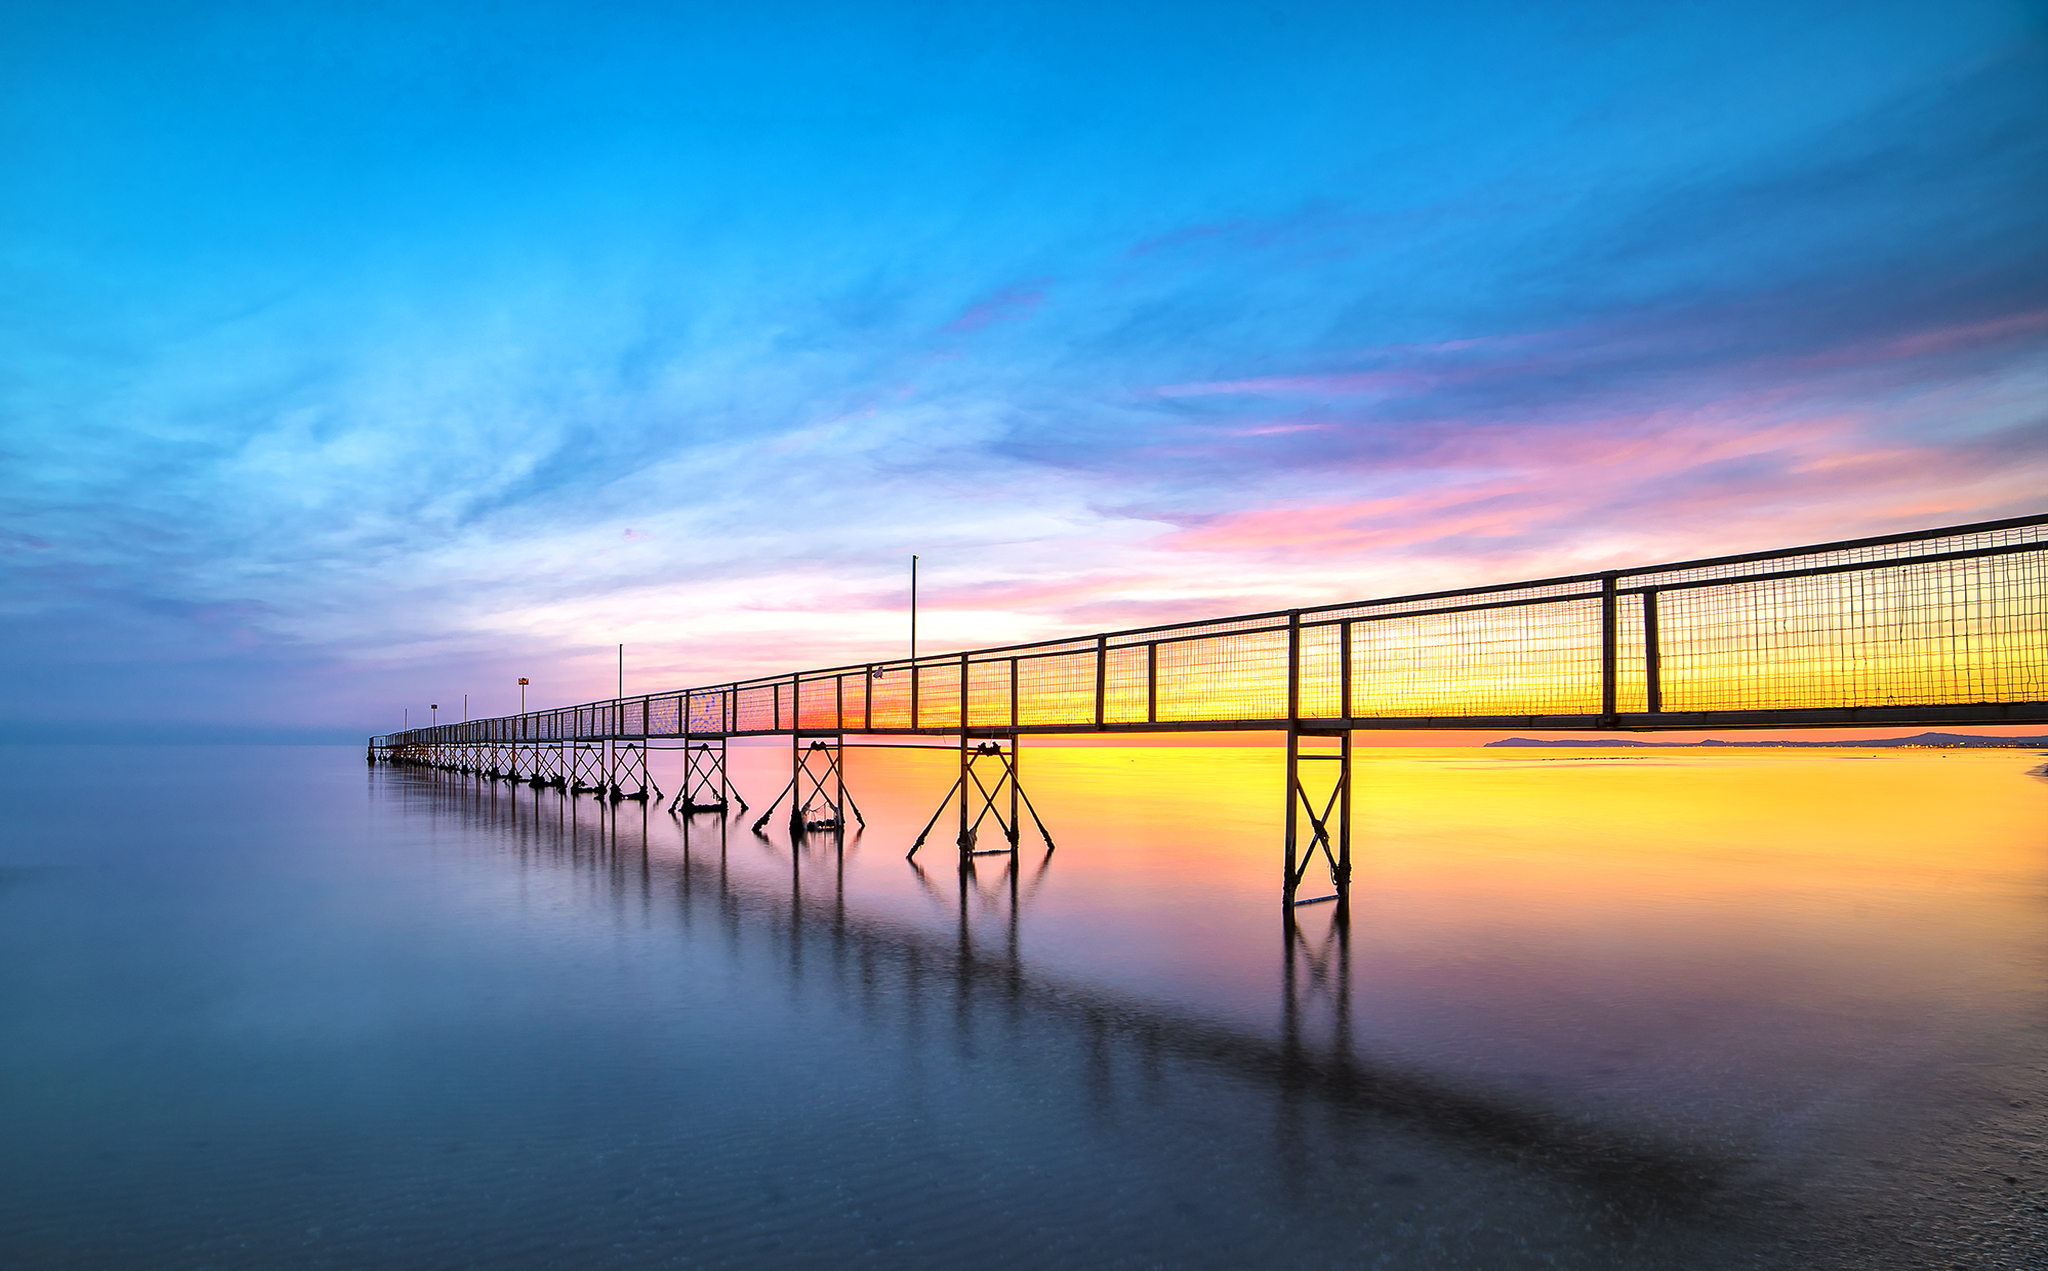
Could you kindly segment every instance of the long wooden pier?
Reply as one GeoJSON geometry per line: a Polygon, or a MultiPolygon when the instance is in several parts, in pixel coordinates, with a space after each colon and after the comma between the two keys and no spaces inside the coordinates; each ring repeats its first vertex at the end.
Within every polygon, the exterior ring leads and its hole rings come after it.
{"type": "Polygon", "coordinates": [[[787,801],[792,835],[841,831],[851,811],[841,759],[849,737],[950,737],[960,774],[926,832],[957,802],[959,853],[1016,851],[1029,801],[1019,781],[1018,745],[1031,734],[1275,731],[1287,737],[1284,905],[1348,900],[1352,733],[1370,729],[1652,730],[2023,724],[2048,721],[2048,514],[1877,537],[1472,588],[1465,588],[802,671],[407,731],[370,739],[370,761],[419,764],[616,799],[660,797],[647,772],[649,749],[682,749],[687,777],[670,806],[679,816],[743,806],[726,775],[725,742],[733,737],[790,736],[791,779],[756,828],[787,801]],[[1298,888],[1315,859],[1326,862],[1333,890],[1303,900],[1298,888]],[[980,848],[986,829],[1007,846],[980,848]]]}

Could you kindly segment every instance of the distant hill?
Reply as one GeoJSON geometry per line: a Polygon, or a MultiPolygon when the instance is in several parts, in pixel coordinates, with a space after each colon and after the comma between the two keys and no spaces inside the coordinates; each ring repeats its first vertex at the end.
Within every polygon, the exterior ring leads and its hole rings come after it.
{"type": "Polygon", "coordinates": [[[1937,732],[1926,732],[1911,736],[1864,740],[1779,740],[1727,741],[1716,739],[1697,741],[1663,742],[1634,739],[1534,739],[1518,737],[1484,743],[1487,747],[1662,748],[2021,748],[2033,749],[2048,747],[2048,735],[2029,737],[2007,737],[1937,732]]]}

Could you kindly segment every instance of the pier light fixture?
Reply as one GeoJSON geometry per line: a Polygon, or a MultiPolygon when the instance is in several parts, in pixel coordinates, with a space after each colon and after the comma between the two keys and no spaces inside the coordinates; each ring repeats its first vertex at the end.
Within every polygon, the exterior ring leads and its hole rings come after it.
{"type": "Polygon", "coordinates": [[[525,706],[526,688],[529,683],[528,677],[519,677],[517,681],[520,688],[520,710],[523,715],[525,712],[525,706]]]}
{"type": "Polygon", "coordinates": [[[430,704],[430,726],[437,724],[437,718],[438,704],[430,704]]]}

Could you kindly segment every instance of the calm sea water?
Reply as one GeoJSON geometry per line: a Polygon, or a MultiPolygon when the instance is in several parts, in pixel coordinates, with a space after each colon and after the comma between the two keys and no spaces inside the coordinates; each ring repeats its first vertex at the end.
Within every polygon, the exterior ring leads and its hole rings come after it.
{"type": "MultiPolygon", "coordinates": [[[[364,765],[350,748],[14,748],[0,769],[0,1263],[10,1267],[1857,1267],[2048,1266],[2048,758],[2024,752],[1673,753],[1365,751],[1358,774],[1356,899],[1348,931],[1318,906],[1290,941],[1277,918],[1279,757],[1255,748],[1026,748],[1026,784],[1060,844],[959,872],[946,845],[903,854],[950,779],[945,755],[874,750],[848,762],[867,828],[840,847],[729,824],[364,765]]],[[[786,749],[735,751],[739,785],[757,804],[788,778],[786,749]]]]}

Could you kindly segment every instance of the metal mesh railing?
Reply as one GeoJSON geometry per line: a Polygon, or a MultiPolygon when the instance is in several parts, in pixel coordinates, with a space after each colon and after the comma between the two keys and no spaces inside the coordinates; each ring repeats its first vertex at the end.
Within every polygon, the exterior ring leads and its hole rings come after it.
{"type": "Polygon", "coordinates": [[[379,740],[394,745],[766,733],[796,728],[853,731],[1271,726],[1289,721],[1526,720],[1654,728],[1663,717],[2048,703],[2048,515],[1794,549],[1127,631],[902,662],[844,668],[425,729],[379,740]]]}

